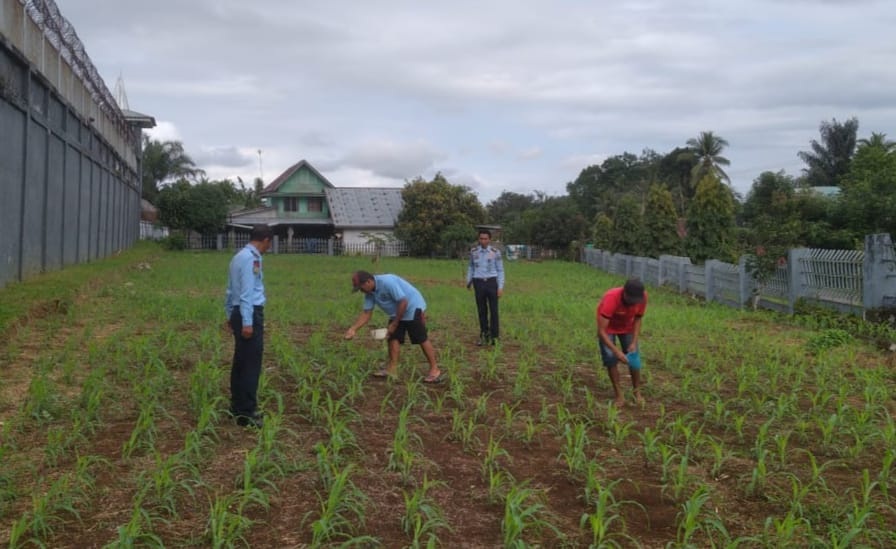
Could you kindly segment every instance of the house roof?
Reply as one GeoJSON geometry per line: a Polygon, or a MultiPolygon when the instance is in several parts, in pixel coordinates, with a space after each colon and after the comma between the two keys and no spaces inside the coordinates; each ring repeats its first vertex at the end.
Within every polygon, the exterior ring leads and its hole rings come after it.
{"type": "Polygon", "coordinates": [[[231,214],[227,225],[240,225],[247,226],[259,224],[266,224],[270,226],[285,225],[330,225],[330,220],[324,219],[278,218],[276,209],[272,207],[261,207],[252,209],[235,212],[231,214]]]}
{"type": "Polygon", "coordinates": [[[376,228],[393,229],[403,205],[401,188],[342,187],[325,189],[331,216],[334,226],[338,228],[376,228]]]}
{"type": "Polygon", "coordinates": [[[303,159],[286,170],[263,189],[261,193],[262,196],[276,192],[282,184],[283,184],[287,181],[297,172],[302,168],[306,168],[310,171],[326,185],[326,187],[333,188],[333,184],[309,163],[303,159]]]}

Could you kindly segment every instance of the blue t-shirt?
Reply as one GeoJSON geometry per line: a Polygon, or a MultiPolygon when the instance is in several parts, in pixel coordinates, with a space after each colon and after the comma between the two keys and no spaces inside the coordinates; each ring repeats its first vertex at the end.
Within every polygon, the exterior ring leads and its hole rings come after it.
{"type": "Polygon", "coordinates": [[[375,285],[374,291],[365,295],[363,310],[370,311],[377,305],[391,318],[395,317],[398,305],[401,300],[407,299],[408,303],[404,315],[400,320],[408,321],[413,320],[416,309],[426,310],[426,303],[421,293],[403,278],[392,274],[385,274],[381,275],[374,275],[375,285]]]}

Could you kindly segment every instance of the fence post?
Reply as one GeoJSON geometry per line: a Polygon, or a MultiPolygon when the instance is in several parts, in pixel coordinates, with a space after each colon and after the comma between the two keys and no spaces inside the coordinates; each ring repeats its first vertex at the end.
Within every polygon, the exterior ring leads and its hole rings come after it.
{"type": "Polygon", "coordinates": [[[217,235],[217,240],[216,244],[217,248],[218,251],[222,251],[224,249],[223,246],[223,234],[219,233],[217,235]]]}
{"type": "Polygon", "coordinates": [[[864,312],[874,309],[896,307],[896,257],[891,236],[886,233],[866,235],[864,246],[863,273],[863,306],[864,312]]]}
{"type": "Polygon", "coordinates": [[[330,257],[334,255],[334,238],[330,237],[327,242],[327,253],[330,257]]]}
{"type": "Polygon", "coordinates": [[[704,263],[705,295],[705,299],[708,304],[713,301],[715,293],[714,284],[714,268],[718,261],[713,259],[709,259],[704,263]]]}
{"type": "Polygon", "coordinates": [[[795,248],[788,251],[788,268],[790,276],[789,293],[788,299],[789,313],[793,315],[796,301],[805,296],[807,291],[803,280],[802,259],[808,257],[809,249],[805,248],[795,248]]]}
{"type": "Polygon", "coordinates": [[[738,265],[739,295],[739,300],[742,308],[752,300],[754,285],[752,276],[747,270],[747,256],[745,254],[739,258],[738,265]]]}
{"type": "Polygon", "coordinates": [[[278,255],[279,251],[279,236],[274,234],[273,239],[273,253],[278,255]]]}

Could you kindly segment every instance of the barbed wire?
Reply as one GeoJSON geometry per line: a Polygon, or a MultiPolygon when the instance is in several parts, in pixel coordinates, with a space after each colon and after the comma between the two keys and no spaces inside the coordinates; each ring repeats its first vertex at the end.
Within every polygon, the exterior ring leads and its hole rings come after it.
{"type": "Polygon", "coordinates": [[[18,0],[24,5],[26,12],[45,37],[58,51],[61,57],[68,63],[76,77],[83,83],[94,102],[98,105],[101,111],[109,117],[122,133],[130,135],[130,129],[117,103],[89,57],[73,26],[61,13],[53,0],[18,0]]]}

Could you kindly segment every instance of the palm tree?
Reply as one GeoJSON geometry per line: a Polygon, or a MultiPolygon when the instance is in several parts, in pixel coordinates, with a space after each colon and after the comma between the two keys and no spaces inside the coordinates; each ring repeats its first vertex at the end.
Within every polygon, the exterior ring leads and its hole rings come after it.
{"type": "Polygon", "coordinates": [[[859,124],[858,120],[854,117],[840,124],[835,118],[830,122],[824,121],[820,125],[821,142],[812,139],[811,146],[812,152],[801,151],[797,154],[808,166],[804,170],[809,186],[838,186],[842,177],[848,173],[851,160],[855,152],[857,140],[856,136],[859,124]]]}
{"type": "Polygon", "coordinates": [[[194,179],[205,176],[204,170],[197,168],[191,157],[185,151],[183,145],[180,141],[163,141],[153,140],[144,134],[143,139],[142,166],[142,181],[143,197],[153,203],[158,195],[160,185],[182,179],[194,179]]]}
{"type": "Polygon", "coordinates": [[[872,132],[870,137],[859,139],[857,143],[859,148],[870,147],[879,148],[888,153],[896,150],[896,142],[886,139],[886,133],[872,132]]]}
{"type": "Polygon", "coordinates": [[[728,141],[710,131],[704,131],[699,134],[697,138],[692,138],[687,141],[688,150],[685,154],[696,160],[691,174],[693,183],[700,181],[706,174],[711,174],[730,184],[730,178],[721,167],[730,165],[730,161],[721,155],[722,151],[729,145],[728,141]]]}

